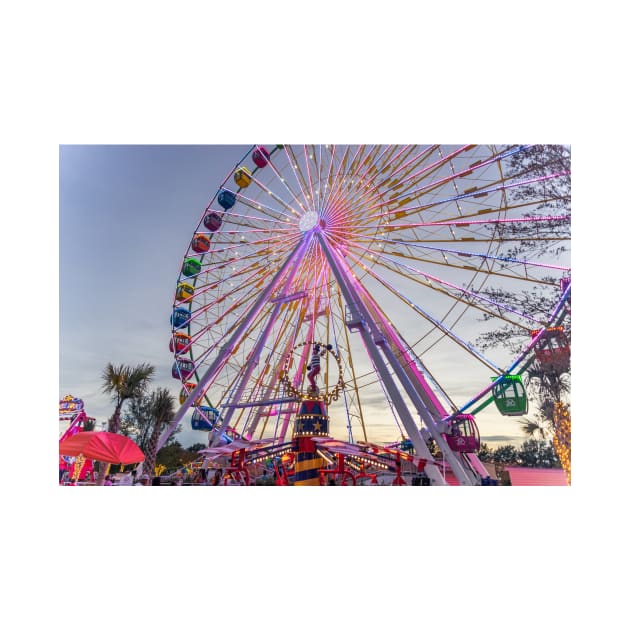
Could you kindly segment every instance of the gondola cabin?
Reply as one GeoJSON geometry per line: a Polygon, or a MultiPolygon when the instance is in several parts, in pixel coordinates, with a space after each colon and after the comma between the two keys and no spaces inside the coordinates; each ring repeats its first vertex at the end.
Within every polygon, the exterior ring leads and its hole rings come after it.
{"type": "Polygon", "coordinates": [[[178,307],[174,309],[170,319],[171,325],[174,329],[182,328],[189,323],[191,316],[191,312],[187,309],[182,307],[178,307]]]}
{"type": "MultiPolygon", "coordinates": [[[[187,399],[189,394],[193,391],[197,384],[193,382],[188,382],[180,391],[179,398],[180,404],[183,405],[187,399]]],[[[194,407],[201,405],[203,402],[205,396],[202,392],[192,403],[191,406],[194,407]]]]}
{"type": "Polygon", "coordinates": [[[413,444],[411,440],[407,438],[401,441],[399,446],[400,450],[408,452],[413,452],[414,448],[413,444]]]}
{"type": "Polygon", "coordinates": [[[172,377],[176,379],[181,380],[188,379],[195,371],[195,366],[193,362],[187,359],[177,359],[172,366],[172,377]]]}
{"type": "Polygon", "coordinates": [[[176,299],[180,301],[189,301],[194,294],[195,289],[191,284],[185,283],[178,283],[176,291],[176,299]]]}
{"type": "Polygon", "coordinates": [[[209,251],[211,243],[210,239],[207,235],[203,234],[195,234],[191,242],[191,248],[197,253],[206,253],[209,251]]]}
{"type": "Polygon", "coordinates": [[[201,262],[194,258],[189,258],[184,261],[182,268],[182,274],[187,277],[191,277],[197,275],[201,270],[201,262]]]}
{"type": "MultiPolygon", "coordinates": [[[[525,389],[520,375],[515,375],[505,374],[500,382],[493,386],[492,391],[494,401],[497,408],[503,416],[517,416],[526,414],[528,410],[528,401],[525,389]]],[[[492,380],[497,381],[499,377],[493,377],[492,380]]]]}
{"type": "Polygon", "coordinates": [[[253,151],[252,158],[257,167],[262,168],[267,165],[269,160],[270,156],[269,152],[263,147],[258,147],[253,151]]]}
{"type": "Polygon", "coordinates": [[[234,174],[234,180],[237,185],[242,188],[248,187],[252,180],[251,173],[246,167],[239,167],[234,174]]]}
{"type": "MultiPolygon", "coordinates": [[[[545,329],[535,345],[534,348],[535,355],[542,369],[548,371],[553,371],[559,373],[568,371],[570,366],[570,345],[562,326],[559,326],[545,329]]],[[[532,338],[536,337],[541,329],[530,332],[532,338]]]]}
{"type": "Polygon", "coordinates": [[[471,453],[479,451],[480,446],[480,441],[479,432],[473,416],[469,414],[459,414],[448,421],[448,428],[444,436],[449,447],[455,452],[471,453]]]}
{"type": "Polygon", "coordinates": [[[194,382],[185,382],[183,387],[181,389],[179,395],[179,401],[180,405],[183,405],[187,399],[190,393],[193,391],[197,384],[194,382]]]}
{"type": "Polygon", "coordinates": [[[203,223],[204,225],[209,231],[214,232],[220,228],[222,224],[222,219],[220,214],[216,212],[210,212],[204,216],[203,223]]]}
{"type": "Polygon", "coordinates": [[[175,333],[172,337],[169,343],[169,348],[172,353],[179,354],[186,351],[190,348],[191,337],[189,335],[182,333],[175,333]]]}
{"type": "Polygon", "coordinates": [[[191,420],[191,425],[193,430],[210,431],[213,429],[219,417],[219,413],[217,409],[207,406],[198,406],[194,411],[191,420]]]}
{"type": "Polygon", "coordinates": [[[226,190],[222,190],[219,194],[217,198],[218,202],[224,210],[228,210],[234,206],[236,200],[236,196],[233,192],[226,190]]]}

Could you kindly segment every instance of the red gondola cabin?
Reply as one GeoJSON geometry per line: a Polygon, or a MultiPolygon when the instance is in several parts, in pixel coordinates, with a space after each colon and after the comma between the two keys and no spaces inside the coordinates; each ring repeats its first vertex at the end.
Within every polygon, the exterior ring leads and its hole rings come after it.
{"type": "Polygon", "coordinates": [[[216,212],[210,212],[204,216],[203,222],[205,227],[210,231],[213,232],[217,231],[222,225],[222,220],[221,215],[216,212]]]}
{"type": "MultiPolygon", "coordinates": [[[[558,373],[567,372],[570,366],[570,345],[562,326],[553,327],[545,329],[535,345],[534,350],[536,357],[542,369],[549,371],[554,371],[558,373]]],[[[532,338],[537,336],[540,330],[534,330],[530,332],[532,338]]]]}
{"type": "Polygon", "coordinates": [[[263,168],[268,162],[270,155],[268,151],[263,147],[261,146],[253,151],[252,158],[254,162],[259,168],[263,168]]]}
{"type": "Polygon", "coordinates": [[[189,335],[182,333],[175,333],[172,337],[169,343],[169,348],[172,353],[179,354],[188,350],[190,346],[191,337],[189,335]]]}

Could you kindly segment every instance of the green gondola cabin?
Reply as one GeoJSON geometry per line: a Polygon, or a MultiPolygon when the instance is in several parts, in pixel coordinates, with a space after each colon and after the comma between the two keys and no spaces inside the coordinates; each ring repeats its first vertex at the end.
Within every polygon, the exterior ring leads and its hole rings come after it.
{"type": "Polygon", "coordinates": [[[189,258],[184,261],[182,268],[182,274],[187,277],[191,277],[197,275],[201,270],[201,262],[194,258],[189,258]]]}
{"type": "MultiPolygon", "coordinates": [[[[505,374],[500,382],[493,386],[492,393],[496,407],[502,415],[509,416],[517,416],[526,414],[528,410],[528,401],[525,389],[520,375],[505,374]]],[[[493,377],[492,380],[497,381],[500,377],[493,377]]]]}

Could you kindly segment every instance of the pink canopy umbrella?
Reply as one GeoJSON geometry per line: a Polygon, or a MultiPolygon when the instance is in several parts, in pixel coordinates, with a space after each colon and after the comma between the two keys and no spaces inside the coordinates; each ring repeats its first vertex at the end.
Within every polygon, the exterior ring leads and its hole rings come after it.
{"type": "Polygon", "coordinates": [[[59,443],[59,455],[74,456],[81,454],[88,459],[98,460],[107,463],[124,465],[143,462],[145,457],[141,450],[131,439],[119,434],[103,432],[84,431],[71,436],[59,443]]]}

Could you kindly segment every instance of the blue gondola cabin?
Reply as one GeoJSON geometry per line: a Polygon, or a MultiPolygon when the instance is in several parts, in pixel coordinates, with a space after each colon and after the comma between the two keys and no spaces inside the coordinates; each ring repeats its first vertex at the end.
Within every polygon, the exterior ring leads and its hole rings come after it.
{"type": "Polygon", "coordinates": [[[236,199],[236,195],[232,192],[228,190],[222,190],[219,194],[217,198],[218,203],[224,210],[228,210],[234,206],[236,199]]]}
{"type": "Polygon", "coordinates": [[[413,452],[414,448],[413,444],[411,440],[407,438],[401,441],[399,446],[400,450],[408,452],[413,452]]]}
{"type": "Polygon", "coordinates": [[[191,425],[194,430],[209,431],[213,429],[219,417],[219,413],[218,410],[208,406],[199,406],[194,411],[191,420],[191,425]]]}
{"type": "Polygon", "coordinates": [[[181,380],[188,379],[195,371],[195,366],[193,362],[187,359],[177,359],[172,366],[172,377],[176,379],[181,380]]]}
{"type": "Polygon", "coordinates": [[[184,328],[189,322],[191,317],[191,313],[188,309],[181,307],[176,307],[173,312],[170,319],[171,325],[174,329],[184,328]]]}

